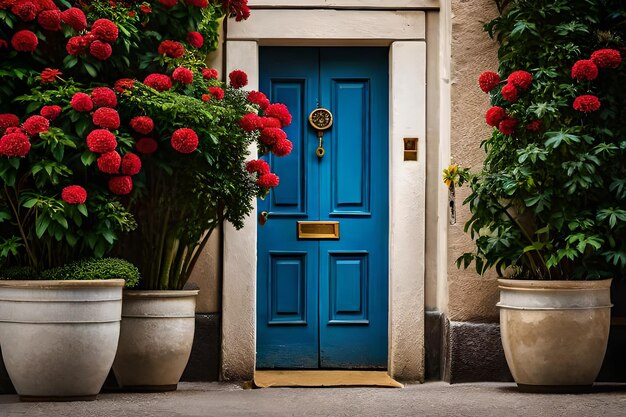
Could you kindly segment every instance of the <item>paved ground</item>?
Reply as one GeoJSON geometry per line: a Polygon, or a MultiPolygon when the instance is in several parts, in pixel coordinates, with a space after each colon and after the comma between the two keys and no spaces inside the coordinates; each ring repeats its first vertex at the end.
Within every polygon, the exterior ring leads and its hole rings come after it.
{"type": "Polygon", "coordinates": [[[121,417],[164,416],[170,417],[185,416],[268,416],[272,417],[291,416],[404,416],[511,417],[518,416],[557,417],[593,417],[626,416],[626,385],[604,385],[596,388],[593,393],[569,395],[524,394],[518,392],[513,384],[489,383],[478,383],[449,385],[442,382],[430,382],[422,385],[408,385],[405,389],[375,388],[280,388],[245,390],[236,385],[212,383],[182,383],[177,392],[154,394],[101,394],[96,402],[52,403],[20,403],[16,396],[0,395],[0,416],[92,417],[109,416],[121,417]]]}

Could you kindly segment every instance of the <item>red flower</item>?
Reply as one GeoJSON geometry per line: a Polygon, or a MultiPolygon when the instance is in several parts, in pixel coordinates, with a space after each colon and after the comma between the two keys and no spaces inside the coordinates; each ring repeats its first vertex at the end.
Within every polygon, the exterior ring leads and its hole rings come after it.
{"type": "Polygon", "coordinates": [[[69,204],[76,205],[84,204],[87,198],[87,194],[86,190],[82,187],[77,185],[73,185],[63,188],[61,193],[61,197],[63,201],[69,204]]]}
{"type": "Polygon", "coordinates": [[[60,30],[61,18],[61,14],[60,10],[56,9],[54,10],[45,10],[40,13],[37,18],[37,21],[42,28],[46,30],[52,31],[56,31],[60,30]]]}
{"type": "Polygon", "coordinates": [[[278,128],[263,128],[261,132],[259,140],[266,145],[274,145],[277,141],[287,139],[286,133],[282,129],[278,128]]]}
{"type": "Polygon", "coordinates": [[[135,80],[134,79],[126,78],[122,78],[124,79],[120,79],[115,82],[114,87],[115,91],[122,93],[130,89],[134,88],[134,84],[135,80]]]}
{"type": "Polygon", "coordinates": [[[10,127],[5,130],[4,134],[10,134],[15,133],[26,134],[26,133],[22,128],[18,127],[10,127]]]}
{"type": "Polygon", "coordinates": [[[480,88],[483,92],[488,93],[496,87],[501,81],[500,77],[497,73],[490,71],[486,71],[481,73],[479,77],[479,84],[480,88]]]}
{"type": "Polygon", "coordinates": [[[17,133],[9,133],[5,135],[0,138],[0,155],[8,157],[23,157],[27,155],[30,149],[31,145],[27,136],[23,133],[15,132],[17,133]]]}
{"type": "Polygon", "coordinates": [[[174,70],[172,74],[172,78],[176,81],[182,84],[186,84],[187,85],[192,83],[193,81],[193,72],[188,69],[183,67],[179,67],[174,70]]]}
{"type": "Polygon", "coordinates": [[[88,45],[85,38],[82,36],[74,36],[68,40],[66,46],[66,50],[68,54],[72,56],[76,56],[84,53],[88,45]]]}
{"type": "Polygon", "coordinates": [[[240,118],[239,124],[245,132],[251,132],[260,128],[261,128],[259,116],[253,113],[249,113],[240,118]]]}
{"type": "Polygon", "coordinates": [[[278,103],[276,104],[272,104],[267,107],[264,112],[265,116],[269,117],[273,117],[277,119],[281,122],[282,127],[290,125],[292,120],[292,117],[287,107],[283,104],[278,103]]]}
{"type": "Polygon", "coordinates": [[[601,103],[597,97],[593,95],[581,95],[576,98],[573,103],[573,107],[575,110],[587,113],[596,111],[601,107],[601,103]]]}
{"type": "Polygon", "coordinates": [[[19,17],[23,21],[27,22],[31,21],[35,19],[39,10],[38,6],[34,2],[27,0],[20,0],[13,4],[11,8],[11,12],[19,17]]]}
{"type": "Polygon", "coordinates": [[[55,69],[47,68],[41,72],[40,76],[42,84],[51,83],[55,81],[62,74],[59,70],[55,69]]]}
{"type": "Polygon", "coordinates": [[[218,87],[210,87],[208,88],[209,92],[214,99],[218,100],[218,101],[223,99],[224,97],[224,91],[222,88],[218,87]]]}
{"type": "Polygon", "coordinates": [[[92,120],[93,124],[99,127],[107,129],[118,129],[120,126],[120,119],[119,115],[117,111],[113,109],[105,107],[101,107],[96,110],[92,115],[92,120]]]}
{"type": "Polygon", "coordinates": [[[184,46],[179,42],[174,41],[170,40],[166,40],[161,42],[158,48],[158,54],[164,54],[172,58],[179,58],[183,56],[185,52],[184,46]]]}
{"type": "Polygon", "coordinates": [[[264,93],[256,91],[250,91],[247,96],[247,100],[252,103],[259,105],[261,109],[265,110],[270,104],[270,102],[264,93]]]}
{"type": "Polygon", "coordinates": [[[512,83],[508,83],[502,88],[501,92],[504,99],[510,102],[514,102],[517,101],[518,97],[518,91],[512,83]]]}
{"type": "Polygon", "coordinates": [[[154,73],[156,74],[151,74],[146,77],[143,82],[147,86],[153,88],[158,91],[166,91],[172,88],[172,82],[169,76],[162,74],[158,74],[154,73]]]}
{"type": "Polygon", "coordinates": [[[247,7],[248,0],[231,0],[222,3],[227,7],[229,17],[235,17],[236,21],[246,20],[250,15],[250,10],[248,6],[247,7]]]}
{"type": "Polygon", "coordinates": [[[268,173],[261,175],[257,180],[257,185],[263,188],[269,189],[275,187],[279,185],[279,178],[276,174],[272,173],[268,173]]]}
{"type": "Polygon", "coordinates": [[[40,115],[51,121],[55,120],[61,113],[62,112],[62,108],[60,106],[56,105],[51,105],[49,106],[43,106],[40,111],[40,115]]]}
{"type": "Polygon", "coordinates": [[[78,112],[90,112],[93,108],[93,103],[89,95],[79,92],[74,94],[71,100],[71,105],[74,110],[78,112]]]}
{"type": "Polygon", "coordinates": [[[135,116],[129,123],[132,129],[138,133],[143,134],[149,134],[154,128],[154,122],[150,117],[146,116],[135,116]]]}
{"type": "Polygon", "coordinates": [[[112,47],[110,44],[99,41],[101,40],[97,40],[90,44],[89,50],[90,54],[97,59],[103,61],[109,59],[112,54],[112,47]]]}
{"type": "Polygon", "coordinates": [[[261,176],[270,172],[270,168],[267,162],[263,160],[251,160],[246,163],[246,170],[250,173],[259,173],[261,176]]]}
{"type": "Polygon", "coordinates": [[[188,32],[187,36],[186,38],[188,43],[195,48],[200,48],[202,47],[204,43],[204,39],[202,35],[198,32],[188,32]]]}
{"type": "Polygon", "coordinates": [[[104,129],[97,129],[90,132],[87,136],[86,140],[88,148],[91,152],[100,153],[106,153],[114,150],[117,146],[117,141],[115,135],[109,131],[104,129]]]}
{"type": "Polygon", "coordinates": [[[542,124],[541,120],[535,120],[530,122],[524,127],[530,132],[536,133],[539,132],[541,130],[542,124]]]}
{"type": "Polygon", "coordinates": [[[139,173],[141,169],[142,164],[140,159],[135,153],[128,152],[123,156],[121,166],[121,172],[126,175],[135,175],[139,173]]]}
{"type": "Polygon", "coordinates": [[[110,191],[114,194],[119,195],[125,195],[129,194],[132,190],[133,186],[132,178],[129,176],[115,176],[110,178],[108,183],[108,187],[110,191]]]}
{"type": "Polygon", "coordinates": [[[85,30],[87,27],[87,22],[86,17],[82,10],[78,8],[73,7],[68,9],[61,12],[61,21],[65,24],[71,27],[78,32],[85,30]]]}
{"type": "Polygon", "coordinates": [[[17,127],[20,125],[20,121],[18,117],[14,114],[7,113],[5,114],[0,114],[0,133],[2,133],[8,128],[13,127],[17,127]]]}
{"type": "Polygon", "coordinates": [[[518,124],[518,120],[514,118],[510,117],[508,117],[500,122],[497,128],[501,131],[500,132],[506,135],[512,135],[515,131],[515,129],[518,124]]]}
{"type": "Polygon", "coordinates": [[[152,10],[149,4],[144,3],[140,5],[140,10],[144,13],[148,14],[152,12],[152,10]]]}
{"type": "Polygon", "coordinates": [[[504,108],[498,106],[494,106],[488,110],[485,117],[486,119],[486,123],[490,126],[496,127],[503,120],[507,118],[507,114],[504,108]]]}
{"type": "Polygon", "coordinates": [[[202,94],[201,96],[201,100],[204,102],[209,102],[211,100],[211,96],[207,94],[202,94]]]}
{"type": "Polygon", "coordinates": [[[128,13],[127,11],[127,16],[131,17],[135,17],[136,16],[136,12],[134,11],[129,11],[128,13]]]}
{"type": "Polygon", "coordinates": [[[115,174],[119,173],[120,168],[122,160],[121,156],[115,151],[111,151],[103,154],[97,159],[97,164],[100,171],[104,173],[111,174],[115,174]]]}
{"type": "Polygon", "coordinates": [[[172,135],[171,140],[171,144],[172,148],[181,153],[186,154],[191,153],[196,150],[199,142],[197,134],[191,129],[187,128],[180,128],[175,131],[172,135]]]}
{"type": "Polygon", "coordinates": [[[11,40],[11,44],[14,49],[21,52],[32,52],[36,50],[38,43],[38,39],[36,35],[32,32],[28,30],[20,30],[14,34],[11,40]]]}
{"type": "Polygon", "coordinates": [[[38,115],[34,115],[25,120],[22,127],[30,136],[35,136],[41,133],[49,131],[49,120],[42,116],[38,115]]]}
{"type": "Polygon", "coordinates": [[[217,79],[218,77],[218,71],[212,68],[203,68],[202,71],[203,78],[208,80],[213,79],[217,79]]]}
{"type": "Polygon", "coordinates": [[[49,10],[58,10],[58,8],[54,2],[53,0],[37,0],[37,3],[40,9],[40,10],[44,11],[49,10]]]}
{"type": "Polygon", "coordinates": [[[119,35],[119,31],[117,25],[113,22],[107,19],[98,19],[92,24],[91,28],[91,32],[95,37],[97,39],[103,42],[109,43],[113,43],[117,40],[119,35]]]}
{"type": "Polygon", "coordinates": [[[113,108],[117,106],[117,98],[115,92],[109,88],[105,87],[98,87],[93,90],[91,94],[91,98],[93,102],[96,107],[102,107],[113,108]]]}
{"type": "Polygon", "coordinates": [[[204,8],[208,7],[208,0],[185,0],[186,3],[192,6],[194,6],[200,8],[204,8]]]}
{"type": "Polygon", "coordinates": [[[229,78],[231,86],[236,89],[238,89],[247,85],[248,83],[248,79],[247,75],[244,71],[238,70],[234,70],[229,74],[229,78]]]}
{"type": "Polygon", "coordinates": [[[526,90],[531,84],[533,79],[532,75],[528,71],[519,70],[511,73],[506,81],[514,86],[522,90],[526,90]]]}
{"type": "Polygon", "coordinates": [[[613,69],[618,68],[622,61],[622,58],[619,51],[612,49],[602,49],[592,53],[590,60],[594,62],[599,68],[611,68],[613,69]]]}
{"type": "Polygon", "coordinates": [[[147,138],[142,138],[137,141],[135,145],[137,152],[148,155],[154,153],[158,148],[158,143],[154,139],[145,137],[147,138]]]}
{"type": "Polygon", "coordinates": [[[590,60],[578,60],[573,66],[571,71],[571,75],[573,79],[582,80],[588,80],[590,81],[596,79],[598,75],[598,68],[594,62],[590,60]]]}
{"type": "Polygon", "coordinates": [[[281,122],[277,119],[272,117],[260,117],[259,122],[262,128],[281,128],[282,126],[281,122]]]}
{"type": "Polygon", "coordinates": [[[291,141],[285,138],[283,139],[281,138],[274,144],[271,150],[271,152],[275,155],[280,157],[289,155],[293,149],[293,145],[291,141]]]}
{"type": "Polygon", "coordinates": [[[177,3],[178,0],[159,0],[159,1],[164,7],[169,8],[174,7],[177,3]]]}

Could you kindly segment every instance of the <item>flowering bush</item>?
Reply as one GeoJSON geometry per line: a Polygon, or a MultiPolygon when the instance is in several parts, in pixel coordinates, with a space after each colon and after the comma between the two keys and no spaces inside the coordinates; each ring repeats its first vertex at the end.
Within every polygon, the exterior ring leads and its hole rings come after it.
{"type": "Polygon", "coordinates": [[[80,1],[25,0],[20,2],[0,1],[0,57],[2,61],[0,95],[0,175],[5,185],[0,204],[0,220],[4,222],[0,255],[6,265],[24,265],[40,270],[66,263],[78,257],[101,256],[111,250],[139,264],[145,288],[182,288],[212,230],[225,219],[240,228],[255,196],[263,196],[280,181],[268,168],[250,173],[246,164],[248,146],[258,140],[259,150],[286,156],[293,146],[281,129],[292,119],[284,105],[272,104],[260,93],[250,94],[240,89],[247,84],[247,74],[238,70],[230,74],[228,84],[220,81],[216,70],[205,67],[206,54],[216,46],[219,23],[227,15],[245,19],[249,14],[245,0],[232,0],[80,1]],[[273,144],[261,142],[264,128],[275,128],[273,144]],[[254,119],[255,126],[244,130],[242,119],[254,119]]]}
{"type": "Polygon", "coordinates": [[[473,262],[480,273],[492,267],[501,275],[534,279],[593,279],[622,276],[626,267],[626,119],[626,97],[618,86],[626,85],[626,68],[624,64],[626,12],[618,1],[565,1],[535,2],[531,8],[525,1],[496,1],[502,15],[486,25],[486,30],[500,41],[500,65],[498,73],[487,71],[479,75],[479,88],[490,94],[493,107],[486,112],[486,123],[495,128],[492,135],[482,145],[487,153],[482,172],[472,175],[467,170],[451,167],[444,175],[448,187],[469,180],[471,193],[466,200],[472,215],[466,226],[476,244],[476,250],[459,258],[458,264],[467,267],[473,262]]]}

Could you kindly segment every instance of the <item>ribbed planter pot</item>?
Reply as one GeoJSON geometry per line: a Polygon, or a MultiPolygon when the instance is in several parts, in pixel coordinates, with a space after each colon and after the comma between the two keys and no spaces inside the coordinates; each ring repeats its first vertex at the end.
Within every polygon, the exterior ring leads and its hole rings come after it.
{"type": "Polygon", "coordinates": [[[175,390],[189,359],[193,342],[195,326],[195,307],[198,290],[183,290],[179,291],[124,291],[120,341],[113,368],[117,381],[123,389],[134,391],[168,391],[175,390]]]}
{"type": "Polygon", "coordinates": [[[515,381],[521,390],[546,392],[583,391],[592,385],[600,370],[606,350],[610,325],[610,279],[597,281],[554,281],[510,280],[500,279],[499,283],[500,293],[500,327],[503,346],[507,362],[515,381]]]}
{"type": "Polygon", "coordinates": [[[22,401],[51,401],[94,400],[102,387],[115,357],[119,338],[122,303],[122,291],[125,281],[119,280],[68,281],[0,281],[0,344],[5,365],[10,378],[22,401]]]}

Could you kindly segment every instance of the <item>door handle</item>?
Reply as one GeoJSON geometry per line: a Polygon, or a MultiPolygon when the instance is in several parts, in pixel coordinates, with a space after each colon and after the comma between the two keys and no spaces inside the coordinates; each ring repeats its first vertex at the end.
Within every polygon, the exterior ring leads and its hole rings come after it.
{"type": "Polygon", "coordinates": [[[263,226],[267,221],[269,217],[269,213],[267,211],[263,211],[259,213],[258,217],[258,221],[261,226],[263,226]]]}
{"type": "Polygon", "coordinates": [[[333,116],[329,109],[319,107],[311,112],[309,116],[309,122],[313,128],[317,130],[319,142],[316,152],[317,157],[321,159],[325,155],[325,150],[323,146],[323,135],[324,131],[330,128],[333,122],[333,116]]]}

